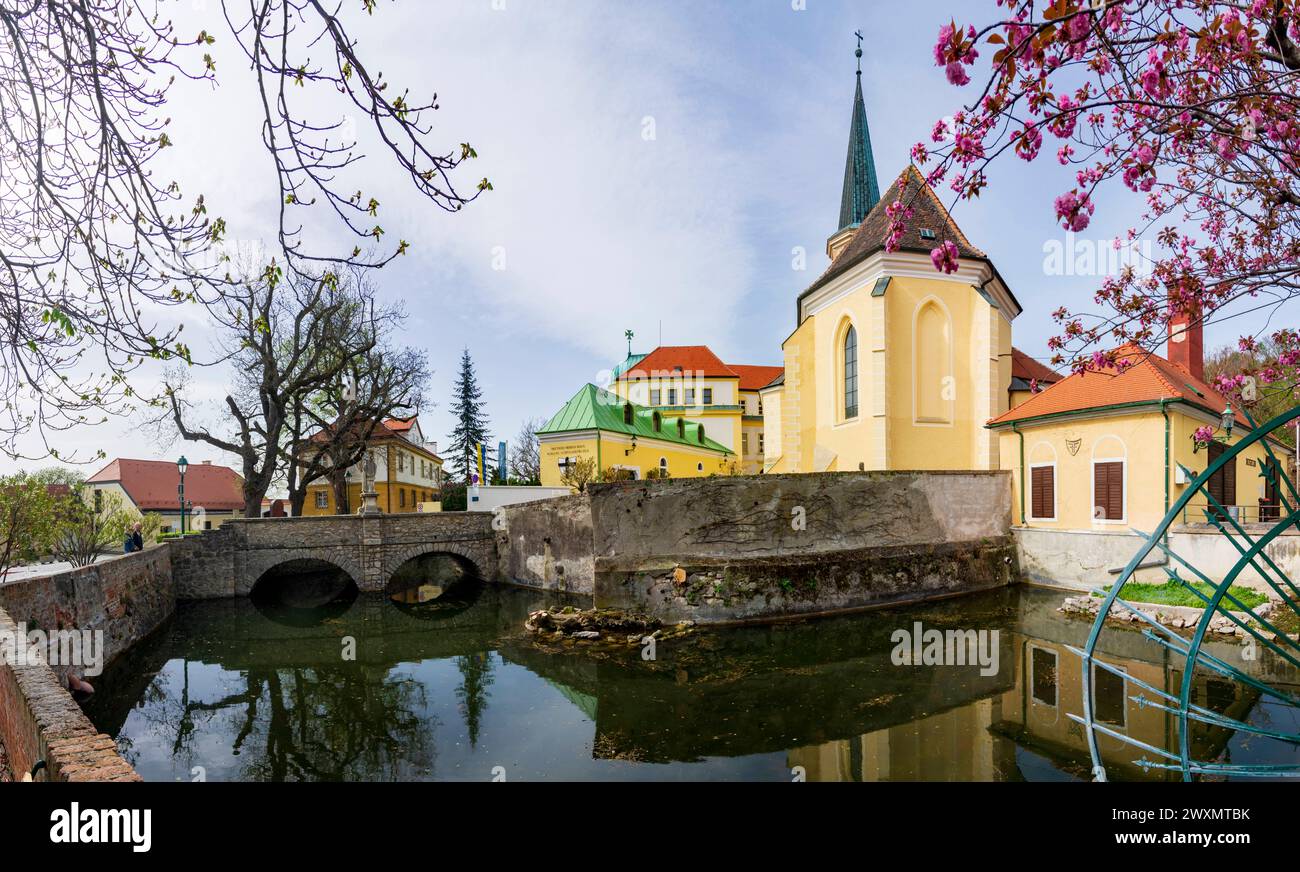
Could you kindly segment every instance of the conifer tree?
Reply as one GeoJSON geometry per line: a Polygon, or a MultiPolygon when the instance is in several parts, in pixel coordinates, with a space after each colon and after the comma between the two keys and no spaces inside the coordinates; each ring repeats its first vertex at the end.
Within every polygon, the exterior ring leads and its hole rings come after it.
{"type": "Polygon", "coordinates": [[[481,443],[486,445],[490,438],[488,423],[481,400],[481,391],[477,383],[472,361],[467,348],[462,353],[460,374],[454,387],[451,408],[457,422],[450,437],[451,444],[450,455],[453,470],[460,480],[468,483],[472,472],[477,471],[474,456],[474,446],[481,443]]]}

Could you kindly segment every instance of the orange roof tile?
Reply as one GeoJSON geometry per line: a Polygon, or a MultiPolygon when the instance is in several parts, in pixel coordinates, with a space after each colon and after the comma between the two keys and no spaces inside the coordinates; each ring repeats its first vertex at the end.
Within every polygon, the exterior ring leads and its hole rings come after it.
{"type": "Polygon", "coordinates": [[[1059,373],[1018,349],[1013,347],[1012,352],[1012,377],[1021,379],[1027,382],[1036,379],[1040,385],[1052,384],[1062,379],[1059,373]]]}
{"type": "Polygon", "coordinates": [[[714,377],[733,378],[738,377],[738,373],[720,360],[706,345],[688,346],[660,346],[619,376],[619,380],[633,380],[670,375],[677,371],[700,377],[714,377]]]}
{"type": "MultiPolygon", "coordinates": [[[[1203,380],[1195,378],[1184,367],[1129,343],[1118,350],[1119,356],[1131,364],[1122,370],[1105,370],[1071,374],[989,422],[990,427],[1042,416],[1086,411],[1136,403],[1181,400],[1218,416],[1229,401],[1203,380]]],[[[1236,420],[1245,427],[1250,425],[1239,411],[1236,420]]]]}
{"type": "Polygon", "coordinates": [[[743,365],[729,364],[728,367],[740,376],[739,389],[743,391],[757,391],[766,386],[783,373],[784,369],[782,366],[750,365],[743,365]]]}
{"type": "MultiPolygon", "coordinates": [[[[125,459],[119,458],[88,478],[87,483],[119,483],[138,508],[143,511],[170,511],[179,509],[178,496],[179,473],[175,461],[125,459]]],[[[185,481],[185,498],[195,506],[210,510],[227,510],[238,511],[244,509],[243,480],[235,471],[227,467],[203,463],[193,463],[188,466],[185,481]]]]}

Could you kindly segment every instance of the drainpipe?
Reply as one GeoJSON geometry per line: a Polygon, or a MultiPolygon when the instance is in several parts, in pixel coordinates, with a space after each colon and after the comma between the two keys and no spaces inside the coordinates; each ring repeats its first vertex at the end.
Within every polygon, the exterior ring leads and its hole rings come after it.
{"type": "Polygon", "coordinates": [[[1019,429],[1019,421],[1013,421],[1012,426],[1013,430],[1019,438],[1019,457],[1020,485],[1019,489],[1020,501],[1021,525],[1027,525],[1025,510],[1025,491],[1026,487],[1025,472],[1024,435],[1019,429]]]}
{"type": "Polygon", "coordinates": [[[601,447],[600,430],[596,429],[596,465],[595,476],[598,476],[602,473],[603,469],[601,457],[601,447]]]}

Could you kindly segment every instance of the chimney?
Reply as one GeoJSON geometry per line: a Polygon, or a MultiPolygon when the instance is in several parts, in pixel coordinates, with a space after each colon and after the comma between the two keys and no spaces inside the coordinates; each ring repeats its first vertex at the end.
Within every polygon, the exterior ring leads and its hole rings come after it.
{"type": "Polygon", "coordinates": [[[1192,315],[1182,312],[1176,312],[1171,315],[1167,348],[1167,356],[1170,361],[1183,367],[1193,376],[1200,380],[1204,380],[1203,324],[1199,313],[1192,315]]]}

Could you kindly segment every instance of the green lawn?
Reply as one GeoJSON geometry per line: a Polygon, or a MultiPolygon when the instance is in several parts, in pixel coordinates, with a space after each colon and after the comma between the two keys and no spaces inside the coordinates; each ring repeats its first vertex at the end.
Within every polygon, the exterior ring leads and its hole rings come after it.
{"type": "MultiPolygon", "coordinates": [[[[1204,607],[1205,603],[1191,591],[1187,590],[1182,584],[1171,580],[1162,584],[1141,583],[1132,581],[1125,584],[1120,596],[1127,601],[1162,605],[1204,607]]],[[[1250,588],[1235,585],[1229,588],[1229,593],[1245,606],[1252,608],[1267,602],[1266,596],[1250,588]]],[[[1212,596],[1214,588],[1204,582],[1191,582],[1192,586],[1207,596],[1212,596]]],[[[1222,604],[1230,610],[1237,608],[1225,598],[1222,604]]],[[[1108,586],[1104,589],[1109,592],[1112,586],[1108,586]]]]}

